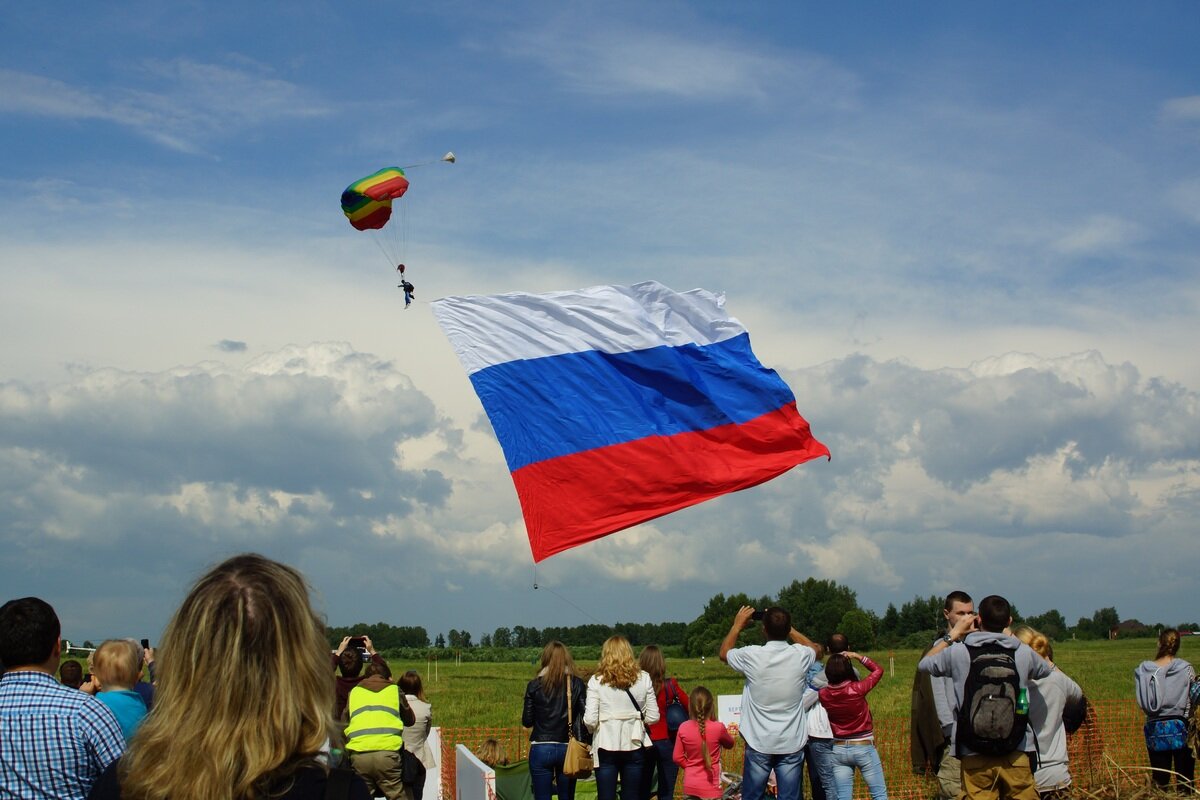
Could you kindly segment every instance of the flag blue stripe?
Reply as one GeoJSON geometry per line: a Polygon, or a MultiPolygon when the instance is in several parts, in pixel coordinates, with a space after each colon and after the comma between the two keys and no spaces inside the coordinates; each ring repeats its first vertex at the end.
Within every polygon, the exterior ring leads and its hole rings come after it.
{"type": "Polygon", "coordinates": [[[749,421],[794,401],[794,394],[774,371],[762,366],[752,353],[747,333],[714,344],[666,346],[613,354],[589,351],[507,362],[473,373],[471,379],[503,448],[510,472],[543,460],[656,435],[667,436],[749,421]]]}

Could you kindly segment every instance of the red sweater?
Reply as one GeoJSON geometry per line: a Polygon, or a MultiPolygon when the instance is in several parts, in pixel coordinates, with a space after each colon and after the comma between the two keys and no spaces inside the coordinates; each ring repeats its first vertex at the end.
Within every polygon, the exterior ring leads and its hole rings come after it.
{"type": "Polygon", "coordinates": [[[666,709],[669,702],[667,692],[669,685],[673,690],[685,711],[689,711],[689,698],[674,678],[666,678],[663,687],[657,694],[657,702],[660,714],[659,721],[648,726],[652,741],[666,740],[669,736],[666,718],[666,709]]]}
{"type": "Polygon", "coordinates": [[[883,668],[867,657],[863,657],[861,662],[871,673],[861,681],[845,681],[835,685],[826,686],[819,691],[819,699],[828,716],[833,736],[838,739],[863,738],[873,733],[873,722],[866,697],[883,676],[883,668]]]}

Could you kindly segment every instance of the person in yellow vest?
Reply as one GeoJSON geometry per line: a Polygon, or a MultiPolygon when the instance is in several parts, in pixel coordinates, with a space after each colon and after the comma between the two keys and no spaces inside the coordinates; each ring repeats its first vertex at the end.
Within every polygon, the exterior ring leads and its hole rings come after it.
{"type": "Polygon", "coordinates": [[[352,767],[363,778],[374,795],[382,794],[389,800],[408,800],[402,777],[402,760],[400,751],[403,745],[402,730],[404,725],[412,725],[415,721],[415,715],[399,687],[390,680],[390,669],[384,664],[372,662],[366,666],[364,678],[350,692],[345,714],[346,749],[352,767]]]}

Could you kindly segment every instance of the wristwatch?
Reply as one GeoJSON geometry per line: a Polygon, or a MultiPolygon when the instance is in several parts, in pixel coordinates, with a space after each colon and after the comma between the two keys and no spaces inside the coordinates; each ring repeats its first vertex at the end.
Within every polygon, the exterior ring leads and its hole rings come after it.
{"type": "Polygon", "coordinates": [[[941,638],[948,646],[953,644],[956,640],[952,638],[949,632],[948,632],[941,637],[941,638]]]}

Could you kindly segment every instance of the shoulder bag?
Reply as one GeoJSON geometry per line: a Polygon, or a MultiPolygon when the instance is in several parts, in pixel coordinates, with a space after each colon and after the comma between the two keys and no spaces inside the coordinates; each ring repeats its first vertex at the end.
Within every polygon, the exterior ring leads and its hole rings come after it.
{"type": "Polygon", "coordinates": [[[563,773],[566,777],[578,779],[589,777],[594,767],[591,747],[577,739],[574,733],[574,726],[572,702],[572,676],[568,675],[566,682],[568,734],[567,747],[563,767],[563,773]]]}
{"type": "Polygon", "coordinates": [[[637,702],[629,688],[624,690],[629,697],[635,708],[638,712],[642,722],[643,728],[645,732],[645,738],[641,745],[645,748],[654,747],[649,727],[646,723],[645,718],[645,713],[641,706],[637,702]]]}

